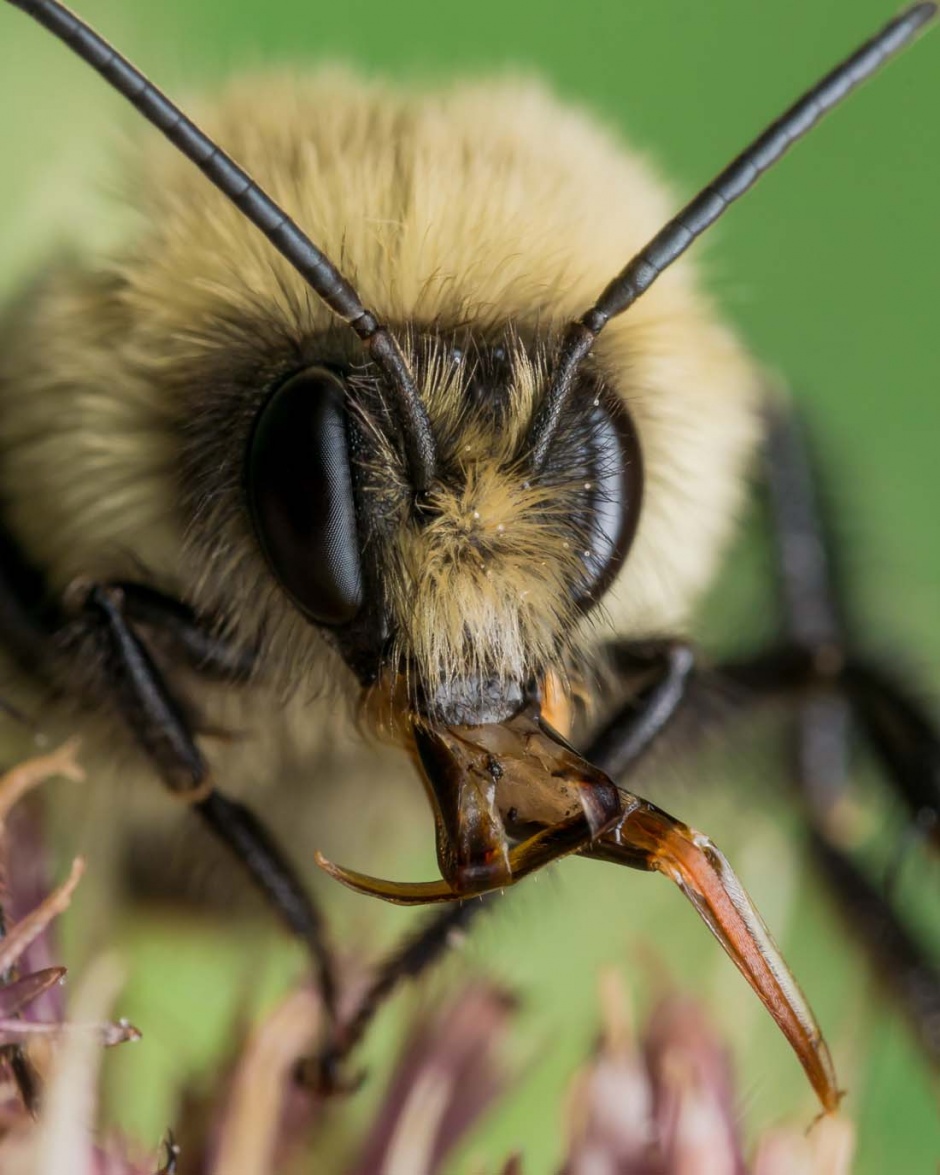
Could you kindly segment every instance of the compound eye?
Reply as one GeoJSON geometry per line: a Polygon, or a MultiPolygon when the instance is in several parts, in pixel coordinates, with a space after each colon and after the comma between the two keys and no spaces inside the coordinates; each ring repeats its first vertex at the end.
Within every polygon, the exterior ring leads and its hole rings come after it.
{"type": "Polygon", "coordinates": [[[633,539],[639,518],[643,485],[642,457],[638,438],[628,411],[619,398],[607,393],[595,397],[584,440],[582,452],[586,476],[585,489],[588,504],[587,547],[584,553],[585,578],[580,601],[582,608],[588,609],[599,600],[611,585],[624,561],[633,539]]]}
{"type": "Polygon", "coordinates": [[[255,533],[270,566],[281,586],[308,618],[322,625],[338,626],[353,620],[362,605],[361,553],[358,535],[343,384],[333,373],[321,368],[313,368],[293,376],[276,389],[261,409],[249,443],[247,466],[247,496],[255,533]]]}

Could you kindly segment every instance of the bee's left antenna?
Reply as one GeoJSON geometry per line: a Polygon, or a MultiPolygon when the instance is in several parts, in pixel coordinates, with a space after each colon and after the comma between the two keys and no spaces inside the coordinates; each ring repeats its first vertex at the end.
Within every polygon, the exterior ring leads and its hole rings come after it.
{"type": "Polygon", "coordinates": [[[709,185],[666,224],[608,285],[592,308],[565,331],[552,379],[532,430],[530,460],[535,472],[543,466],[573,386],[577,370],[608,321],[626,311],[684,251],[770,168],[785,152],[858,85],[865,81],[910,41],[937,13],[937,3],[922,1],[905,10],[806,93],[724,169],[709,185]]]}
{"type": "Polygon", "coordinates": [[[435,474],[436,454],[431,426],[406,359],[387,327],[364,306],[353,286],[298,226],[231,157],[216,144],[161,91],[89,25],[56,0],[6,0],[47,28],[118,91],[219,189],[269,241],[334,313],[353,328],[382,372],[392,391],[416,490],[423,491],[431,484],[435,474]]]}

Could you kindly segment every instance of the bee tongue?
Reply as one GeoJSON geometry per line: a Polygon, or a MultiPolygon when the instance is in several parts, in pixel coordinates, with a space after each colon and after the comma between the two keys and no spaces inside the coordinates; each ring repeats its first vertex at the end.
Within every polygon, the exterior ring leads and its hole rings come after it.
{"type": "Polygon", "coordinates": [[[527,710],[499,725],[445,727],[420,717],[412,717],[413,745],[435,819],[441,880],[421,883],[399,883],[370,877],[341,868],[316,855],[319,865],[349,888],[398,904],[413,905],[460,900],[514,884],[523,877],[564,856],[575,853],[642,870],[660,872],[676,883],[755,991],[792,1046],[826,1111],[837,1109],[839,1096],[829,1052],[809,1007],[760,916],[726,859],[709,839],[642,798],[615,787],[611,780],[579,755],[535,713],[527,710]]]}

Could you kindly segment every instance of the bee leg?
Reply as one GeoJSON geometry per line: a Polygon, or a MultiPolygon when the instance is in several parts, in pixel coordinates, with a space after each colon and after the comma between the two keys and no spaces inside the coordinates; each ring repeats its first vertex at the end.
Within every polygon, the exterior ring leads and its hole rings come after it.
{"type": "Polygon", "coordinates": [[[888,780],[911,815],[912,821],[940,844],[940,729],[916,698],[888,672],[854,651],[857,644],[845,614],[834,554],[836,546],[821,507],[815,482],[819,480],[797,417],[776,408],[769,413],[766,478],[786,631],[787,646],[753,662],[749,670],[738,667],[737,679],[766,690],[780,683],[806,691],[799,700],[798,725],[801,788],[819,816],[826,818],[847,776],[846,745],[850,720],[858,724],[877,757],[888,780]],[[837,780],[836,789],[822,781],[827,774],[837,780]],[[763,681],[757,668],[764,663],[763,681]]]}
{"type": "Polygon", "coordinates": [[[813,858],[865,953],[903,1008],[927,1054],[940,1063],[940,971],[906,927],[886,892],[880,891],[846,849],[839,832],[838,803],[848,784],[849,738],[853,728],[860,729],[878,759],[888,781],[916,824],[936,845],[940,839],[940,731],[917,700],[888,673],[851,652],[854,645],[838,588],[833,540],[818,500],[816,475],[800,425],[794,416],[775,407],[769,414],[766,478],[787,642],[746,662],[721,667],[721,675],[760,697],[780,695],[794,703],[793,777],[804,801],[813,858]]]}
{"type": "Polygon", "coordinates": [[[849,742],[853,731],[860,728],[913,817],[919,833],[936,842],[938,829],[936,783],[940,773],[940,737],[914,701],[873,667],[849,661],[834,680],[813,670],[813,659],[802,650],[785,648],[742,663],[724,667],[721,675],[754,692],[755,697],[782,697],[792,701],[792,777],[803,799],[811,854],[848,926],[888,990],[896,997],[926,1055],[940,1065],[940,971],[905,925],[885,886],[880,889],[846,849],[840,827],[840,800],[847,790],[849,771],[849,742]]]}
{"type": "Polygon", "coordinates": [[[886,671],[871,663],[849,661],[844,672],[845,689],[854,713],[878,759],[909,811],[916,830],[940,849],[940,732],[918,700],[886,671]]]}
{"type": "Polygon", "coordinates": [[[859,726],[917,822],[918,832],[936,841],[938,807],[934,791],[940,765],[940,739],[924,713],[902,691],[895,692],[877,670],[850,660],[835,678],[820,673],[808,651],[785,646],[743,662],[720,667],[721,678],[743,688],[757,701],[766,697],[792,702],[792,777],[803,801],[811,854],[851,932],[907,1016],[926,1055],[940,1065],[940,972],[894,908],[887,887],[879,889],[846,849],[840,831],[839,802],[847,790],[849,771],[849,740],[859,726]]]}
{"type": "Polygon", "coordinates": [[[235,646],[217,633],[186,604],[148,585],[135,582],[121,582],[114,585],[122,594],[124,616],[130,624],[151,630],[166,646],[171,656],[188,666],[203,677],[233,683],[244,682],[250,678],[255,664],[255,651],[235,646]]]}
{"type": "Polygon", "coordinates": [[[170,790],[190,804],[212,832],[228,847],[291,931],[305,943],[313,959],[323,1004],[332,1018],[335,1008],[335,983],[332,959],[327,947],[324,920],[276,843],[246,806],[227,798],[213,785],[207,765],[195,741],[189,719],[179,701],[172,694],[147,649],[124,614],[122,590],[110,585],[89,586],[81,610],[92,624],[102,656],[106,687],[139,743],[170,790]]]}
{"type": "Polygon", "coordinates": [[[214,787],[206,798],[195,802],[193,808],[208,827],[234,855],[293,934],[305,944],[315,964],[319,992],[328,1016],[333,1018],[336,1007],[336,983],[332,956],[328,947],[325,919],[269,831],[248,807],[227,797],[214,787]]]}
{"type": "Polygon", "coordinates": [[[800,701],[795,718],[795,777],[805,799],[812,856],[847,924],[876,973],[902,1009],[925,1055],[940,1067],[940,970],[905,924],[886,886],[879,887],[846,849],[840,830],[838,800],[845,789],[853,724],[857,725],[879,758],[886,775],[909,810],[917,828],[938,844],[940,804],[936,792],[940,771],[940,737],[918,705],[876,668],[849,660],[841,676],[842,695],[825,695],[800,701]]]}
{"type": "Polygon", "coordinates": [[[826,833],[814,827],[809,833],[813,858],[863,951],[869,955],[874,969],[885,986],[898,1002],[923,1052],[935,1066],[940,1066],[940,971],[927,957],[921,944],[901,921],[891,903],[847,853],[841,850],[826,833]]]}
{"type": "Polygon", "coordinates": [[[615,779],[622,779],[663,732],[682,706],[693,679],[696,660],[693,647],[684,640],[671,639],[644,643],[619,642],[608,647],[607,652],[619,677],[624,680],[638,672],[643,676],[639,686],[593,736],[583,755],[592,764],[615,779]]]}
{"type": "Polygon", "coordinates": [[[378,966],[368,987],[350,1016],[339,1025],[335,1038],[321,1054],[301,1062],[300,1080],[306,1085],[329,1091],[336,1087],[336,1075],[343,1063],[363,1039],[377,1014],[403,982],[417,979],[439,961],[442,955],[460,941],[478,914],[493,907],[492,894],[485,894],[471,900],[450,903],[402,941],[378,966]]]}

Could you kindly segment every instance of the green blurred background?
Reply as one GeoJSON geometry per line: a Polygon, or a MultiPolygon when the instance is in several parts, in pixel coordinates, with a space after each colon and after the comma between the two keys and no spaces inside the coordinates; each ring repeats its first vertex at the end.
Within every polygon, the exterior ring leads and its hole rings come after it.
{"type": "MultiPolygon", "coordinates": [[[[855,602],[875,650],[903,654],[928,689],[940,686],[940,468],[940,413],[937,306],[940,301],[940,32],[935,31],[824,123],[727,218],[698,250],[713,292],[764,362],[785,374],[815,419],[839,504],[855,602]]],[[[341,59],[410,79],[519,68],[548,77],[562,93],[595,110],[662,166],[680,193],[691,194],[800,91],[892,14],[890,0],[797,0],[773,5],[744,0],[600,0],[577,6],[491,0],[456,6],[413,0],[309,4],[298,0],[82,0],[81,10],[174,94],[191,92],[244,67],[341,59]]],[[[497,1160],[521,1148],[528,1172],[549,1171],[561,1148],[561,1093],[597,1029],[596,976],[601,962],[619,963],[643,1005],[655,983],[651,952],[676,982],[697,989],[734,1047],[743,1114],[751,1131],[787,1117],[808,1121],[814,1110],[800,1073],[772,1026],[680,897],[660,880],[573,861],[532,885],[484,928],[450,970],[501,975],[526,997],[513,1048],[524,1069],[512,1096],[477,1130],[454,1169],[496,1169],[497,1160]]],[[[859,1172],[932,1170],[940,1154],[936,1093],[899,1017],[887,1011],[804,867],[773,768],[773,744],[749,746],[663,781],[665,804],[718,838],[761,906],[826,1027],[860,1132],[859,1172]]],[[[273,998],[302,964],[266,922],[232,926],[162,917],[129,929],[122,942],[132,975],[121,1008],[145,1030],[146,1044],[110,1060],[110,1117],[149,1143],[173,1115],[173,1079],[207,1073],[249,981],[273,998]]],[[[6,293],[57,238],[101,232],[103,221],[94,182],[121,129],[148,135],[90,73],[19,15],[0,10],[3,181],[0,185],[0,290],[6,293]]],[[[747,536],[709,602],[698,634],[710,649],[736,649],[751,635],[740,617],[767,615],[764,548],[747,536]]],[[[902,894],[938,944],[938,871],[915,855],[902,877],[902,894]]],[[[353,942],[389,938],[408,918],[336,896],[353,942]]],[[[397,876],[430,872],[433,853],[410,827],[401,837],[397,876]]],[[[381,1021],[371,1048],[377,1075],[406,1019],[407,999],[381,1021]]],[[[379,1075],[348,1113],[350,1122],[363,1121],[382,1086],[379,1075]]],[[[886,844],[899,834],[896,819],[885,830],[886,844]]]]}

